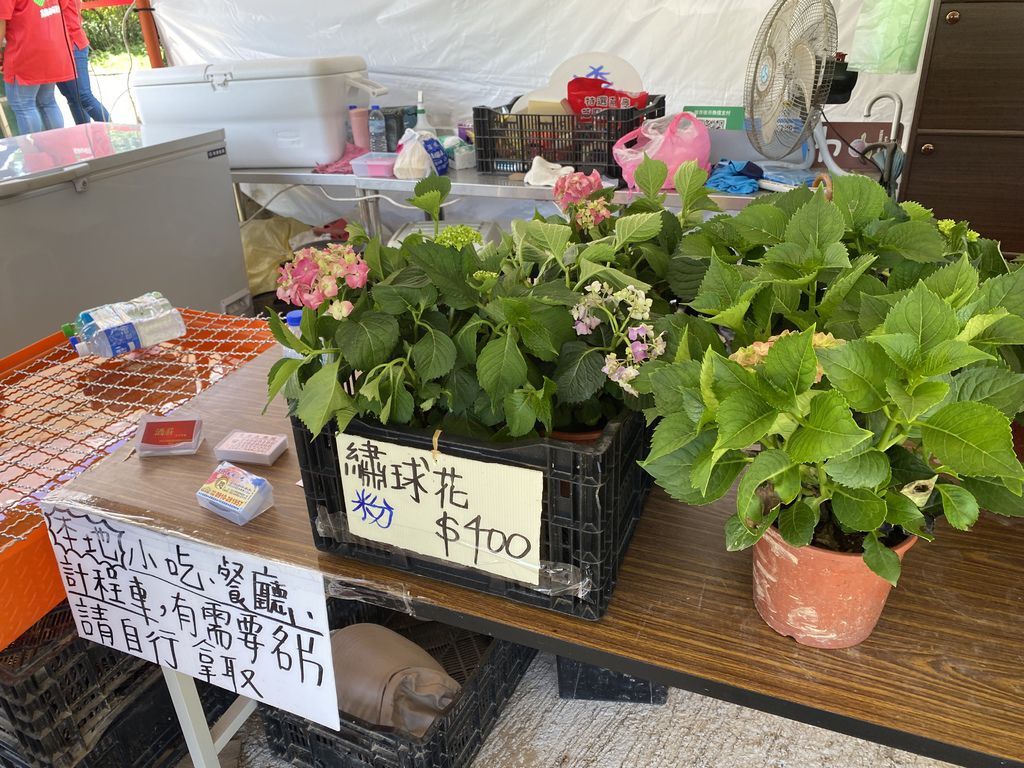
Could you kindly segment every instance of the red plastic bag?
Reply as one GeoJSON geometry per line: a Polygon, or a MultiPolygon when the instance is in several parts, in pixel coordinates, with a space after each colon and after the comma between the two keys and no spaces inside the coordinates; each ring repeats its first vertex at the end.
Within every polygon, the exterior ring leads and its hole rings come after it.
{"type": "Polygon", "coordinates": [[[570,107],[575,115],[582,121],[591,121],[596,113],[608,109],[626,109],[631,108],[642,109],[647,106],[648,92],[633,93],[608,88],[602,79],[579,77],[570,81],[567,86],[567,96],[570,107]]]}

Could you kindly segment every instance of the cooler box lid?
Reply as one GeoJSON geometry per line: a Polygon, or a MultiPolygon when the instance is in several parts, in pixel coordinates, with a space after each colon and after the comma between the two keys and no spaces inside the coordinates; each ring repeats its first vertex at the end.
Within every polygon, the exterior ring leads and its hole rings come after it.
{"type": "Polygon", "coordinates": [[[336,57],[302,58],[274,58],[251,60],[229,61],[212,64],[202,64],[139,70],[133,73],[131,83],[135,88],[176,84],[193,84],[225,80],[244,81],[312,77],[360,73],[367,69],[365,60],[357,55],[336,57]]]}

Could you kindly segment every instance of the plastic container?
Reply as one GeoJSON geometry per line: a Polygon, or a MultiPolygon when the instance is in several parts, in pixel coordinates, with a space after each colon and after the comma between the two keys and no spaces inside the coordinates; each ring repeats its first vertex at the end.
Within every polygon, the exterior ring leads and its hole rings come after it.
{"type": "Polygon", "coordinates": [[[577,171],[590,172],[595,169],[603,176],[621,180],[622,173],[613,156],[612,148],[620,137],[637,128],[645,119],[665,116],[665,96],[652,94],[645,110],[634,109],[605,110],[596,114],[591,121],[581,121],[574,115],[510,114],[504,111],[487,107],[474,107],[474,139],[477,169],[480,173],[497,174],[525,173],[529,170],[534,157],[539,155],[549,162],[573,166],[577,171]]]}
{"type": "Polygon", "coordinates": [[[368,117],[368,123],[370,138],[370,148],[371,152],[388,152],[387,139],[387,129],[385,116],[379,105],[373,105],[370,110],[368,117]]]}
{"type": "Polygon", "coordinates": [[[79,638],[70,607],[64,602],[49,613],[0,654],[0,745],[24,762],[42,765],[71,765],[90,751],[100,739],[114,717],[139,695],[139,682],[145,675],[160,672],[149,662],[79,638]]]}
{"type": "Polygon", "coordinates": [[[462,687],[461,692],[420,739],[389,728],[374,726],[342,713],[340,730],[335,732],[283,711],[260,705],[270,749],[300,768],[463,768],[470,764],[535,655],[535,650],[433,622],[424,622],[362,602],[329,600],[328,615],[332,628],[368,621],[380,623],[407,637],[428,651],[462,687]]]}
{"type": "Polygon", "coordinates": [[[654,704],[663,705],[667,702],[668,687],[640,678],[606,669],[564,657],[557,656],[557,674],[560,699],[588,700],[654,704]]]}
{"type": "Polygon", "coordinates": [[[159,292],[150,292],[131,300],[103,305],[81,312],[75,322],[65,325],[64,329],[77,353],[81,356],[93,355],[108,358],[145,348],[180,337],[185,334],[185,323],[179,311],[159,292]]]}
{"type": "MultiPolygon", "coordinates": [[[[637,463],[646,455],[649,437],[642,414],[629,412],[609,422],[597,440],[579,443],[543,438],[494,443],[445,436],[443,450],[453,456],[543,470],[545,478],[540,532],[540,586],[528,585],[474,569],[443,562],[350,535],[345,514],[334,424],[314,438],[298,419],[292,419],[296,447],[315,544],[318,549],[427,576],[528,604],[596,621],[606,610],[621,563],[652,482],[637,463]]],[[[431,431],[391,427],[355,420],[346,429],[346,435],[388,441],[429,451],[433,448],[431,431]]]]}
{"type": "MultiPolygon", "coordinates": [[[[364,59],[357,56],[314,58],[274,58],[138,70],[131,77],[131,87],[145,130],[157,136],[224,129],[229,160],[233,168],[270,167],[307,167],[336,160],[343,155],[349,103],[366,103],[367,98],[387,93],[386,88],[368,79],[364,59]]],[[[361,145],[353,125],[356,143],[361,145]]]]}
{"type": "Polygon", "coordinates": [[[356,108],[349,111],[349,115],[352,122],[352,127],[353,143],[357,146],[366,150],[370,150],[370,138],[368,118],[369,116],[369,110],[365,108],[356,108]]]}
{"type": "Polygon", "coordinates": [[[367,177],[392,177],[395,163],[398,157],[397,153],[379,152],[371,152],[353,159],[351,162],[355,175],[367,177]]]}

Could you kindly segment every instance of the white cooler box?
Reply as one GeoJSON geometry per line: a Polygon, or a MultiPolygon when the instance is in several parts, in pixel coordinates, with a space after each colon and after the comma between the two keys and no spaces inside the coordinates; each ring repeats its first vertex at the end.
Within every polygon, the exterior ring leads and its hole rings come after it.
{"type": "Polygon", "coordinates": [[[365,62],[360,56],[303,59],[279,58],[139,70],[132,75],[131,86],[141,119],[150,135],[164,129],[179,135],[183,129],[199,131],[224,129],[231,168],[280,167],[311,167],[338,159],[344,150],[349,104],[367,105],[368,98],[386,93],[388,89],[368,79],[365,62]]]}

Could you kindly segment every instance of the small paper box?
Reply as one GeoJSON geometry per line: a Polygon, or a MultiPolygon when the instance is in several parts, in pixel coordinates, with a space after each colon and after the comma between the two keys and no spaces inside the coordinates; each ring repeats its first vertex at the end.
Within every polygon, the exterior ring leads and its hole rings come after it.
{"type": "Polygon", "coordinates": [[[214,451],[216,458],[223,461],[247,463],[269,466],[275,463],[286,449],[288,444],[287,436],[283,434],[266,434],[246,432],[234,429],[216,447],[214,451]]]}
{"type": "Polygon", "coordinates": [[[250,473],[227,462],[221,462],[196,494],[197,501],[200,506],[225,518],[238,525],[243,525],[273,506],[273,497],[272,486],[266,479],[250,473]]]}
{"type": "Polygon", "coordinates": [[[144,413],[140,418],[135,440],[136,451],[140,457],[171,455],[191,455],[196,453],[202,441],[202,419],[183,415],[161,417],[144,413]]]}

